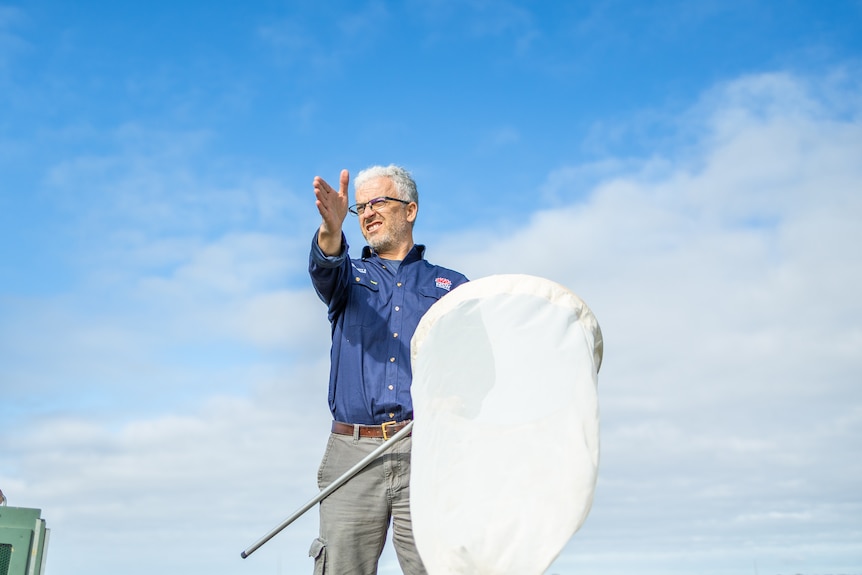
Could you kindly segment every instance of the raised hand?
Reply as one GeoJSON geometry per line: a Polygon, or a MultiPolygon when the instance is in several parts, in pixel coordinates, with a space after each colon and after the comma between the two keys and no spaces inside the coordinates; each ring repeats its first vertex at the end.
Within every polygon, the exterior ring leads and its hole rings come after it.
{"type": "Polygon", "coordinates": [[[316,205],[322,218],[322,222],[318,232],[318,244],[325,255],[338,255],[341,251],[341,237],[343,222],[346,217],[348,209],[348,195],[349,173],[345,168],[340,174],[338,192],[334,189],[324,180],[317,175],[314,179],[313,185],[316,198],[316,205]]]}

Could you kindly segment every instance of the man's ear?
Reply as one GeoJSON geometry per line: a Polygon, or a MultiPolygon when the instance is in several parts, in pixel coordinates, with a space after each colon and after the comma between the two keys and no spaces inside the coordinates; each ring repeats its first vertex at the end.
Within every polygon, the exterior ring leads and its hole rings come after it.
{"type": "Polygon", "coordinates": [[[412,202],[407,205],[407,221],[411,223],[411,224],[415,223],[416,218],[418,214],[418,205],[416,202],[412,202]]]}

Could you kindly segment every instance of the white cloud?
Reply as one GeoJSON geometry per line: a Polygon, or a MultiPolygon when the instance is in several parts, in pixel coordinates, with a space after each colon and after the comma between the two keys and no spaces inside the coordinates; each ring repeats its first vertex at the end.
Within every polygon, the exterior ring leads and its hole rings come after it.
{"type": "MultiPolygon", "coordinates": [[[[326,409],[318,401],[323,390],[282,381],[284,390],[255,398],[215,397],[194,414],[170,414],[127,422],[115,429],[103,422],[74,419],[44,421],[23,430],[21,441],[4,444],[4,454],[18,462],[17,476],[27,480],[0,475],[12,504],[25,505],[36,501],[53,532],[49,560],[56,572],[109,572],[115,568],[129,574],[178,569],[185,564],[217,572],[227,564],[239,568],[239,552],[314,494],[314,474],[325,440],[326,409]]],[[[305,547],[311,543],[310,516],[301,528],[305,547]]],[[[315,381],[322,381],[320,372],[314,374],[315,381]]]]}

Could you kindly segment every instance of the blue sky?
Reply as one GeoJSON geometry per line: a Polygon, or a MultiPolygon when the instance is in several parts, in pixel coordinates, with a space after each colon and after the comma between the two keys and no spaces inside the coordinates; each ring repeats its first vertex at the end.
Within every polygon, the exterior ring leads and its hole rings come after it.
{"type": "MultiPolygon", "coordinates": [[[[40,508],[53,531],[49,562],[52,575],[175,572],[272,574],[310,571],[307,549],[317,529],[312,512],[243,562],[238,553],[314,494],[316,472],[328,428],[326,400],[328,324],[306,276],[307,248],[318,222],[310,183],[316,174],[335,181],[339,170],[393,162],[411,168],[419,184],[421,210],[415,234],[432,260],[476,278],[495,273],[530,273],[561,282],[587,301],[602,325],[607,348],[601,376],[602,464],[593,512],[548,573],[862,574],[862,470],[858,439],[862,430],[862,306],[859,302],[862,182],[862,2],[330,2],[184,3],[0,2],[0,417],[0,487],[14,505],[40,508]]],[[[389,550],[380,573],[398,573],[389,550]]],[[[350,227],[348,239],[357,250],[362,237],[350,227]]]]}

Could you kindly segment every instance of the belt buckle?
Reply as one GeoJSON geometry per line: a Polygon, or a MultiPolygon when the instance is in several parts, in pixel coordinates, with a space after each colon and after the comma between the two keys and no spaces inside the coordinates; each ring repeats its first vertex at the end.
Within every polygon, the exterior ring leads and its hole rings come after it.
{"type": "Polygon", "coordinates": [[[394,421],[388,421],[390,422],[385,422],[381,425],[382,433],[384,441],[389,439],[390,437],[387,432],[387,426],[392,426],[397,425],[398,422],[394,421]]]}

